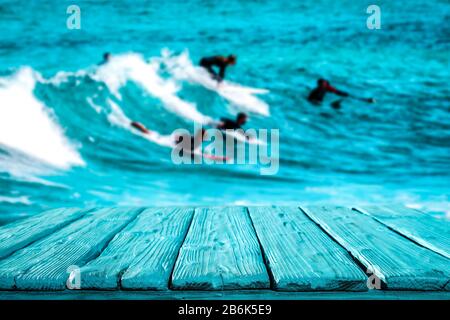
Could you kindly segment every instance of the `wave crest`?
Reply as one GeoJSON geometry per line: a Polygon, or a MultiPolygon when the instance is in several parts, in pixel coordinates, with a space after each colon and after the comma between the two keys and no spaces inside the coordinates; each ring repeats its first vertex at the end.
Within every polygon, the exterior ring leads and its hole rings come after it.
{"type": "Polygon", "coordinates": [[[49,108],[36,98],[33,93],[37,80],[42,77],[29,67],[23,67],[10,77],[0,79],[0,144],[19,151],[53,166],[63,169],[67,169],[75,165],[81,166],[85,164],[73,143],[66,137],[63,130],[52,113],[49,108]]]}

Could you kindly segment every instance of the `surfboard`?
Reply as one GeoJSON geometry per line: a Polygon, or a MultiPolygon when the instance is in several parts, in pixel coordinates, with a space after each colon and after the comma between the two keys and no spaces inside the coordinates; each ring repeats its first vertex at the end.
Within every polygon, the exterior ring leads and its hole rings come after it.
{"type": "Polygon", "coordinates": [[[222,81],[221,83],[216,83],[216,81],[212,79],[207,79],[210,81],[200,81],[200,84],[209,89],[216,92],[226,100],[235,106],[244,111],[260,114],[265,116],[269,116],[269,105],[254,95],[258,91],[258,94],[267,93],[265,89],[260,89],[231,84],[226,81],[222,81]]]}
{"type": "Polygon", "coordinates": [[[269,90],[265,89],[250,87],[243,86],[236,83],[231,82],[224,80],[218,85],[220,86],[218,87],[223,86],[224,91],[235,92],[240,92],[250,94],[263,95],[269,93],[269,90]]]}

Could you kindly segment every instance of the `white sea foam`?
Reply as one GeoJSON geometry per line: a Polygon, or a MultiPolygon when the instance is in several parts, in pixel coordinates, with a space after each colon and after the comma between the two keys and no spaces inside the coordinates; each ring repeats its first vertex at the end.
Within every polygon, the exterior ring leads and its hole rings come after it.
{"type": "Polygon", "coordinates": [[[86,101],[89,105],[90,106],[99,114],[102,112],[102,107],[99,105],[95,103],[94,102],[92,98],[93,97],[88,97],[87,96],[86,101]]]}
{"type": "Polygon", "coordinates": [[[54,76],[49,79],[39,79],[40,82],[45,83],[49,83],[58,86],[69,81],[69,79],[73,77],[76,78],[84,77],[88,75],[90,73],[86,70],[82,69],[75,72],[65,71],[61,71],[57,72],[54,76]]]}
{"type": "Polygon", "coordinates": [[[177,80],[186,81],[192,83],[198,84],[217,93],[228,101],[232,105],[244,111],[256,113],[266,116],[269,116],[269,108],[268,104],[256,96],[258,94],[265,94],[269,92],[264,89],[246,87],[227,81],[223,81],[219,84],[218,82],[211,78],[207,71],[200,67],[194,65],[191,60],[187,51],[186,51],[179,55],[172,55],[169,50],[166,49],[162,51],[162,61],[167,67],[169,71],[177,80]]]}
{"type": "Polygon", "coordinates": [[[131,121],[125,114],[118,104],[111,100],[112,99],[107,99],[108,104],[110,105],[111,111],[108,115],[107,117],[108,121],[112,124],[126,129],[130,129],[130,125],[131,121]]]}
{"type": "Polygon", "coordinates": [[[0,203],[18,204],[31,205],[32,203],[27,196],[12,197],[6,196],[0,196],[0,203]]]}
{"type": "Polygon", "coordinates": [[[199,123],[206,124],[212,122],[211,118],[200,113],[196,108],[195,104],[183,100],[176,95],[179,89],[175,81],[162,78],[159,74],[159,65],[157,62],[147,63],[141,55],[132,53],[128,54],[120,55],[111,58],[109,62],[103,65],[99,66],[94,75],[92,76],[95,80],[104,82],[110,91],[117,99],[121,100],[120,90],[127,82],[132,81],[137,84],[149,94],[162,102],[166,109],[183,117],[199,123]]]}
{"type": "Polygon", "coordinates": [[[174,139],[172,135],[163,135],[153,130],[149,130],[149,133],[145,134],[135,129],[131,125],[132,120],[128,118],[118,104],[108,98],[108,103],[111,107],[111,111],[107,117],[109,122],[114,125],[121,127],[133,133],[161,146],[173,148],[175,146],[174,139]]]}
{"type": "Polygon", "coordinates": [[[36,82],[41,77],[29,67],[24,67],[19,70],[13,75],[9,77],[0,79],[0,144],[10,147],[55,167],[63,169],[67,169],[74,165],[84,165],[82,158],[75,147],[65,135],[63,130],[58,124],[54,116],[49,112],[48,108],[33,95],[36,82]]]}

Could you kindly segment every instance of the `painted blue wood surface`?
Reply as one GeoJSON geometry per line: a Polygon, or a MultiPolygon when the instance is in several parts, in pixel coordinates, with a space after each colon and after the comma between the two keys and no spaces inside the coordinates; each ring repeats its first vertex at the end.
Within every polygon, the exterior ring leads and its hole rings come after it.
{"type": "MultiPolygon", "coordinates": [[[[164,290],[169,293],[160,296],[183,298],[182,290],[187,290],[186,297],[195,296],[194,290],[232,290],[236,292],[248,289],[267,292],[271,284],[268,272],[273,276],[272,287],[278,290],[365,290],[364,272],[367,268],[386,283],[388,290],[450,290],[450,267],[448,255],[448,223],[413,210],[395,207],[359,209],[365,213],[343,208],[306,207],[302,212],[297,208],[254,208],[230,207],[225,208],[205,208],[193,209],[159,208],[104,208],[87,212],[74,209],[55,210],[5,226],[0,229],[0,290],[44,291],[65,289],[69,265],[81,267],[81,285],[84,289],[107,290],[133,290],[164,290]],[[175,291],[167,290],[169,283],[175,291]]],[[[442,291],[438,297],[448,297],[448,292],[442,291]]]]}
{"type": "Polygon", "coordinates": [[[0,289],[39,290],[65,290],[68,275],[67,271],[70,266],[82,266],[92,259],[100,254],[107,242],[111,240],[117,232],[133,219],[142,209],[125,209],[107,208],[89,212],[85,216],[46,238],[18,251],[7,259],[0,261],[0,289]]]}
{"type": "Polygon", "coordinates": [[[161,208],[150,208],[142,212],[135,221],[122,231],[117,234],[108,246],[97,259],[93,260],[81,269],[81,287],[85,289],[112,290],[121,287],[127,289],[150,290],[148,289],[161,290],[168,289],[169,278],[179,250],[186,233],[193,214],[193,209],[161,208]]]}
{"type": "Polygon", "coordinates": [[[246,209],[241,207],[231,207],[227,208],[214,208],[196,209],[192,223],[183,245],[180,250],[179,258],[176,263],[172,278],[172,288],[180,290],[216,290],[264,288],[270,288],[270,283],[268,274],[264,264],[259,244],[246,209]]]}
{"type": "Polygon", "coordinates": [[[309,216],[368,269],[367,273],[372,273],[386,284],[388,289],[399,290],[443,290],[450,279],[450,260],[438,254],[420,246],[400,235],[368,216],[347,208],[337,207],[302,207],[305,213],[309,216]]]}
{"type": "Polygon", "coordinates": [[[147,246],[145,253],[141,255],[140,259],[136,259],[123,274],[121,280],[121,287],[128,290],[167,290],[169,285],[170,277],[173,270],[178,253],[188,231],[193,215],[194,209],[188,208],[181,208],[174,210],[172,208],[170,216],[163,215],[169,210],[162,211],[160,215],[151,217],[155,220],[148,222],[155,226],[155,233],[147,246]]]}
{"type": "Polygon", "coordinates": [[[400,206],[392,206],[388,207],[378,206],[366,206],[368,207],[355,208],[359,211],[367,214],[373,217],[385,225],[423,246],[444,256],[450,259],[450,221],[443,219],[439,219],[430,214],[407,208],[400,206]]]}
{"type": "Polygon", "coordinates": [[[274,279],[274,286],[275,290],[299,291],[311,291],[316,290],[325,291],[329,290],[362,291],[368,290],[366,276],[354,262],[348,253],[328,236],[297,207],[250,207],[249,212],[259,239],[262,245],[267,262],[274,279]]]}
{"type": "MultiPolygon", "coordinates": [[[[349,291],[278,291],[263,289],[258,290],[236,290],[214,291],[198,291],[168,290],[164,291],[120,290],[111,291],[87,290],[45,291],[0,291],[0,300],[37,300],[119,300],[218,300],[261,300],[262,305],[267,300],[367,300],[450,300],[450,292],[442,291],[399,291],[373,290],[361,292],[349,291]]],[[[371,313],[375,309],[369,309],[371,313]]]]}
{"type": "Polygon", "coordinates": [[[33,242],[42,238],[52,233],[69,224],[83,215],[83,214],[89,210],[82,210],[78,208],[61,208],[47,211],[32,217],[4,226],[0,228],[0,259],[4,258],[16,251],[28,245],[33,242]]]}

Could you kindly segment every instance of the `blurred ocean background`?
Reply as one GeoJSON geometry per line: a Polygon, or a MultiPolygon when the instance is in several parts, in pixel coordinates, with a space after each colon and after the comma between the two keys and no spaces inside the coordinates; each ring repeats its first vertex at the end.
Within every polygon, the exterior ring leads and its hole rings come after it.
{"type": "Polygon", "coordinates": [[[0,0],[0,224],[50,208],[64,206],[138,205],[318,204],[354,205],[368,203],[395,203],[425,209],[443,217],[450,216],[450,2],[446,0],[376,0],[382,11],[382,30],[368,30],[366,8],[375,1],[344,0],[284,1],[276,0],[242,1],[175,0],[165,1],[49,1],[0,0]],[[136,120],[165,137],[179,127],[192,131],[194,122],[233,116],[240,110],[251,113],[246,128],[280,129],[280,170],[275,176],[261,176],[257,165],[173,165],[170,156],[171,150],[158,141],[145,140],[127,126],[129,120],[136,120]],[[195,81],[198,74],[197,64],[202,56],[231,53],[238,55],[237,65],[227,69],[227,79],[242,86],[268,89],[268,94],[246,94],[224,97],[195,81]],[[313,106],[304,99],[319,77],[325,77],[339,89],[378,100],[374,105],[346,99],[338,111],[329,106],[336,98],[329,95],[322,106],[313,106]],[[73,3],[81,8],[81,30],[68,30],[66,9],[73,3]],[[112,61],[99,66],[104,51],[113,53],[112,61]]]}

